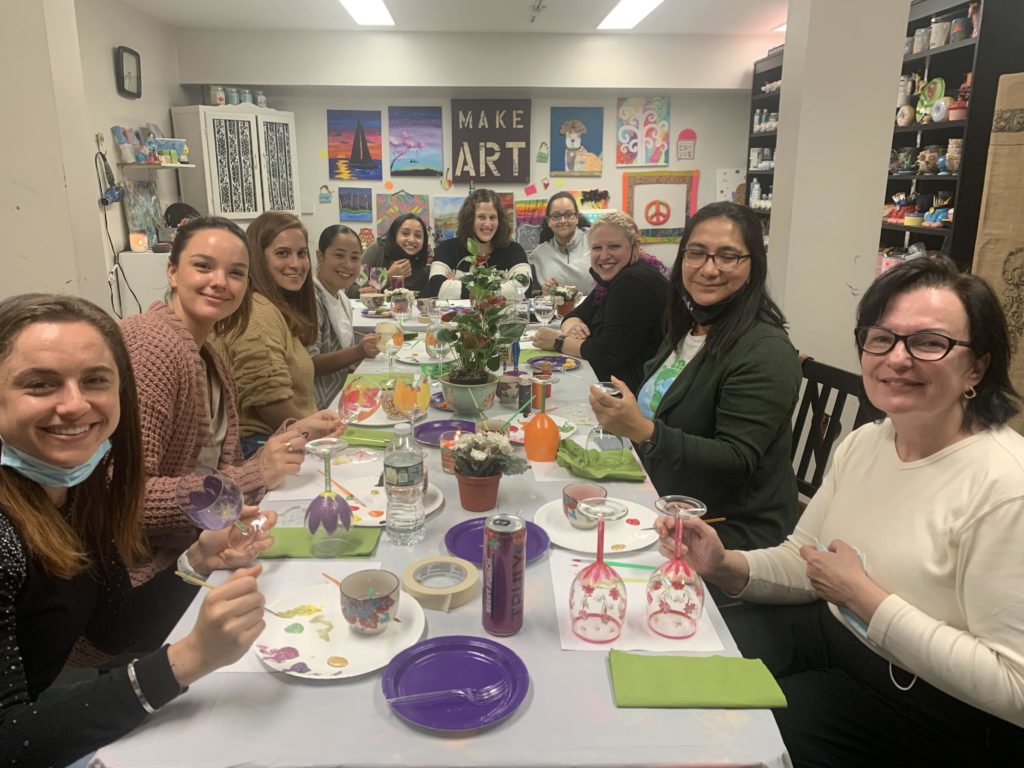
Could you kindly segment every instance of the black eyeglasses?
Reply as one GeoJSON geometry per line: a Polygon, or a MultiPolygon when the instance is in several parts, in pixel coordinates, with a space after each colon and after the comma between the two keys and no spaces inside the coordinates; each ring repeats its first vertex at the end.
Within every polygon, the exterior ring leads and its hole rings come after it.
{"type": "Polygon", "coordinates": [[[731,271],[744,259],[749,258],[750,254],[744,254],[728,250],[721,250],[713,254],[702,248],[688,247],[684,249],[684,262],[688,267],[695,268],[703,267],[709,257],[717,269],[723,272],[731,271]]]}
{"type": "Polygon", "coordinates": [[[905,335],[897,334],[887,329],[875,326],[863,326],[855,329],[855,337],[858,348],[863,353],[878,356],[888,355],[898,342],[902,341],[910,357],[924,361],[938,361],[947,356],[956,346],[971,347],[971,342],[954,339],[943,334],[932,332],[917,332],[905,335]]]}
{"type": "Polygon", "coordinates": [[[575,219],[578,215],[578,213],[574,211],[570,211],[566,212],[553,212],[548,215],[548,218],[552,221],[557,222],[563,220],[570,220],[575,219]]]}

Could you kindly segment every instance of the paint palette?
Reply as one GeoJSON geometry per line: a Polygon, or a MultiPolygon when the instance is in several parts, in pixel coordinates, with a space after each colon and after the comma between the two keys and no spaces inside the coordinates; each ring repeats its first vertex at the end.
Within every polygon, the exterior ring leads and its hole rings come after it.
{"type": "Polygon", "coordinates": [[[368,673],[386,666],[394,656],[417,642],[425,629],[424,612],[418,601],[407,593],[400,592],[397,621],[381,634],[366,636],[353,633],[341,612],[338,586],[326,583],[307,588],[274,602],[270,607],[282,617],[266,615],[267,627],[253,645],[253,652],[269,670],[307,679],[345,679],[368,673]]]}

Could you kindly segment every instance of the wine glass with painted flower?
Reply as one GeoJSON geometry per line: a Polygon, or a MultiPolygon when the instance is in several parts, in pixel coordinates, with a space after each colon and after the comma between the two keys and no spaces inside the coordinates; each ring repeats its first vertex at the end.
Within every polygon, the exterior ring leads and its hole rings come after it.
{"type": "Polygon", "coordinates": [[[578,573],[572,583],[569,596],[571,627],[574,634],[586,641],[596,643],[606,643],[614,641],[621,633],[625,619],[627,600],[624,582],[615,570],[603,561],[605,523],[618,520],[626,516],[628,508],[620,502],[604,498],[592,498],[579,501],[576,513],[597,522],[597,559],[578,573]]]}
{"type": "Polygon", "coordinates": [[[394,383],[394,403],[396,408],[409,419],[411,429],[414,429],[414,421],[427,412],[430,400],[430,387],[429,378],[421,373],[409,375],[402,375],[397,377],[394,383]]]}
{"type": "Polygon", "coordinates": [[[308,505],[305,516],[305,522],[311,534],[316,535],[318,530],[322,527],[326,537],[314,541],[310,551],[316,556],[332,556],[337,554],[344,544],[344,533],[350,529],[352,521],[352,510],[344,496],[336,490],[332,475],[332,464],[334,457],[341,454],[349,446],[344,439],[337,437],[327,437],[308,441],[305,450],[323,461],[322,475],[324,480],[324,490],[308,505]],[[340,535],[335,535],[340,524],[344,530],[340,535]]]}
{"type": "Polygon", "coordinates": [[[400,324],[392,320],[383,320],[378,322],[375,327],[375,331],[380,337],[384,344],[384,351],[388,359],[388,370],[389,378],[393,379],[394,375],[394,357],[401,349],[404,343],[404,333],[400,324]]]}
{"type": "Polygon", "coordinates": [[[674,556],[650,575],[646,589],[646,610],[648,627],[657,634],[668,638],[679,639],[690,637],[696,632],[703,612],[705,588],[700,576],[682,557],[682,540],[683,520],[701,517],[707,512],[706,504],[694,498],[680,495],[660,496],[655,505],[660,515],[674,517],[674,556]]]}
{"type": "Polygon", "coordinates": [[[246,523],[240,519],[244,503],[244,495],[238,486],[230,477],[211,467],[201,465],[179,477],[175,492],[175,501],[178,507],[197,527],[207,530],[219,530],[232,526],[228,533],[228,544],[234,548],[243,548],[253,540],[267,519],[262,515],[246,523]]]}

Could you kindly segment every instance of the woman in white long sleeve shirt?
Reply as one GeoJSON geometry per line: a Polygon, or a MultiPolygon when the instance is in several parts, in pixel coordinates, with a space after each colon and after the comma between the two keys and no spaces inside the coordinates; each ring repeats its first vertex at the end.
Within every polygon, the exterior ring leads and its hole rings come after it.
{"type": "Polygon", "coordinates": [[[995,295],[980,278],[959,274],[950,260],[921,258],[888,271],[868,289],[858,309],[856,337],[867,396],[889,418],[860,428],[839,447],[829,474],[790,537],[779,547],[749,552],[725,550],[712,528],[698,521],[684,524],[689,560],[707,580],[750,602],[786,604],[790,607],[746,606],[728,618],[743,655],[764,657],[786,694],[790,707],[775,714],[794,765],[1024,765],[1024,546],[1024,438],[1005,424],[1018,408],[1008,374],[1009,346],[1005,320],[995,295]]]}

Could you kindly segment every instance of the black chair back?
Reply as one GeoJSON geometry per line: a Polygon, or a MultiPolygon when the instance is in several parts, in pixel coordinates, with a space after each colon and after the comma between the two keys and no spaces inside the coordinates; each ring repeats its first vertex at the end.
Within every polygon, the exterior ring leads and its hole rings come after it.
{"type": "Polygon", "coordinates": [[[803,389],[793,426],[792,455],[799,493],[811,498],[820,486],[834,446],[842,431],[842,415],[848,403],[857,405],[853,429],[884,415],[868,402],[864,392],[862,380],[859,375],[823,364],[811,358],[802,360],[803,389]]]}

